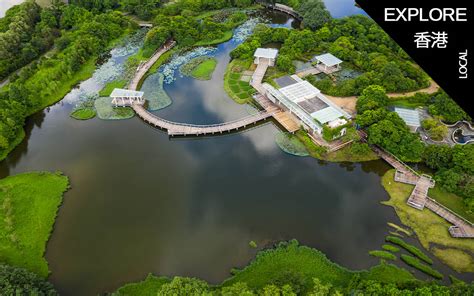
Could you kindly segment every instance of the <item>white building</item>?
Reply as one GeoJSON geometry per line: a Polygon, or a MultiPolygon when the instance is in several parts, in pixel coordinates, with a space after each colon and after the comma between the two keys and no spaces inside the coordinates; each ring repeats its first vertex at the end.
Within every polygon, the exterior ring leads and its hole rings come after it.
{"type": "Polygon", "coordinates": [[[304,126],[309,130],[316,133],[321,134],[323,125],[326,124],[329,126],[340,126],[342,122],[347,122],[346,119],[351,119],[350,115],[323,95],[319,90],[307,81],[297,79],[294,84],[283,87],[278,90],[266,83],[263,84],[267,97],[276,104],[282,105],[299,119],[304,126]]]}
{"type": "Polygon", "coordinates": [[[255,57],[254,63],[258,65],[263,61],[268,61],[269,66],[274,66],[278,54],[278,50],[277,49],[269,48],[259,48],[255,51],[254,55],[254,59],[255,57]]]}

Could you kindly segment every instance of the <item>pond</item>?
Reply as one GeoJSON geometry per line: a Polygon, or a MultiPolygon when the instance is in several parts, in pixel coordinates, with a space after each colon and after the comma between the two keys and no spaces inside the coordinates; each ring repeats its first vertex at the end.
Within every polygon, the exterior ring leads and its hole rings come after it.
{"type": "MultiPolygon", "coordinates": [[[[349,268],[362,269],[377,264],[379,260],[369,256],[368,251],[380,248],[389,230],[387,222],[400,223],[393,210],[379,203],[389,198],[380,184],[380,176],[389,168],[384,162],[378,161],[361,164],[339,164],[322,162],[309,157],[296,157],[283,152],[274,141],[279,129],[270,122],[242,133],[210,138],[170,140],[166,133],[149,127],[137,118],[119,121],[105,121],[98,119],[83,121],[72,120],[68,115],[84,92],[96,92],[105,81],[96,77],[84,82],[61,102],[31,117],[26,124],[27,138],[0,166],[0,177],[32,170],[60,170],[70,177],[72,188],[65,195],[46,254],[52,272],[50,279],[62,295],[91,295],[114,290],[126,282],[142,280],[147,274],[195,276],[216,284],[228,277],[231,267],[243,267],[256,255],[256,250],[249,247],[249,241],[256,241],[260,249],[278,241],[296,238],[303,244],[322,250],[332,260],[349,268]]],[[[212,55],[219,61],[211,81],[200,81],[177,75],[176,80],[164,86],[173,103],[155,113],[169,120],[201,124],[215,123],[236,119],[249,113],[248,108],[233,102],[223,90],[223,75],[230,60],[229,53],[239,42],[232,40],[218,46],[212,55]]],[[[111,61],[118,65],[137,48],[133,47],[127,52],[113,51],[111,61]]],[[[272,24],[291,26],[292,19],[279,14],[272,24]]],[[[436,262],[434,267],[446,272],[451,271],[436,262]]]]}

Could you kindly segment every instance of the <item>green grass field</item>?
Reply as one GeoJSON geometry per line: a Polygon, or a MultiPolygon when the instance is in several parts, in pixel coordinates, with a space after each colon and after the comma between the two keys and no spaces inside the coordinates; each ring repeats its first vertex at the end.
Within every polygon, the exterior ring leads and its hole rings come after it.
{"type": "Polygon", "coordinates": [[[70,115],[71,117],[77,120],[88,120],[93,118],[96,116],[96,112],[94,109],[88,108],[81,108],[73,111],[70,115]]]}
{"type": "Polygon", "coordinates": [[[63,194],[69,187],[68,178],[60,173],[38,172],[33,172],[12,176],[0,180],[0,211],[2,219],[0,221],[0,261],[11,265],[25,268],[43,277],[47,277],[49,273],[48,266],[44,256],[46,244],[52,231],[57,212],[62,200],[63,194]]]}
{"type": "Polygon", "coordinates": [[[201,80],[210,80],[215,69],[218,63],[216,59],[212,58],[206,60],[201,63],[192,71],[191,76],[196,79],[201,80]]]}

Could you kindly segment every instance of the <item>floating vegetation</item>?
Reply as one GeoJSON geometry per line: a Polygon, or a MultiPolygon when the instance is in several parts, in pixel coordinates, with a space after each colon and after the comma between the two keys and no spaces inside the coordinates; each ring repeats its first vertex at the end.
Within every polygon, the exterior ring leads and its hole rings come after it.
{"type": "Polygon", "coordinates": [[[383,244],[385,245],[382,245],[382,249],[387,250],[385,251],[389,251],[393,253],[399,252],[401,250],[397,247],[392,245],[387,244],[383,244]]]}
{"type": "Polygon", "coordinates": [[[432,259],[428,257],[425,253],[415,246],[407,243],[403,240],[401,238],[390,236],[386,236],[386,241],[390,242],[399,246],[403,248],[407,251],[411,253],[420,259],[430,264],[434,264],[433,263],[432,259]]]}
{"type": "MultiPolygon", "coordinates": [[[[170,84],[176,80],[176,70],[182,65],[186,64],[193,59],[202,56],[210,56],[215,53],[217,49],[213,47],[199,47],[187,52],[181,54],[175,55],[168,63],[163,66],[161,72],[164,76],[164,83],[170,84]]],[[[183,77],[182,73],[180,77],[183,77]]]]}
{"type": "Polygon", "coordinates": [[[442,279],[443,275],[439,272],[431,267],[427,265],[422,263],[421,261],[414,257],[408,255],[402,254],[401,257],[402,261],[403,261],[408,265],[413,267],[433,277],[438,279],[442,279]]]}
{"type": "Polygon", "coordinates": [[[299,156],[308,156],[309,154],[304,144],[295,136],[289,133],[285,133],[281,132],[276,135],[276,142],[279,147],[285,152],[292,155],[299,156]]]}
{"type": "Polygon", "coordinates": [[[256,242],[252,240],[252,241],[249,242],[249,246],[252,248],[257,248],[257,243],[256,242]]]}
{"type": "Polygon", "coordinates": [[[119,120],[132,118],[135,115],[132,109],[128,107],[122,107],[116,108],[112,106],[110,97],[102,97],[97,99],[96,99],[94,104],[97,114],[100,119],[107,120],[119,120]]]}
{"type": "Polygon", "coordinates": [[[256,26],[260,23],[261,23],[261,19],[259,18],[251,18],[238,27],[234,30],[234,34],[232,40],[234,42],[242,42],[246,40],[253,32],[256,26]]]}
{"type": "Polygon", "coordinates": [[[144,97],[148,102],[148,110],[153,111],[159,110],[164,108],[172,104],[172,100],[171,99],[166,92],[163,87],[164,79],[164,75],[161,73],[156,73],[149,76],[144,82],[141,88],[141,90],[145,93],[144,97]]]}
{"type": "Polygon", "coordinates": [[[414,235],[412,234],[414,233],[410,230],[400,226],[394,223],[390,222],[388,222],[387,225],[393,228],[398,232],[401,232],[408,236],[414,235]]]}
{"type": "Polygon", "coordinates": [[[94,102],[97,97],[96,95],[84,95],[80,97],[81,101],[77,103],[70,115],[73,118],[77,120],[86,120],[94,118],[96,115],[96,111],[94,106],[94,102]]]}
{"type": "Polygon", "coordinates": [[[379,258],[389,260],[396,260],[396,256],[389,252],[381,250],[374,250],[369,252],[369,255],[379,258]]]}

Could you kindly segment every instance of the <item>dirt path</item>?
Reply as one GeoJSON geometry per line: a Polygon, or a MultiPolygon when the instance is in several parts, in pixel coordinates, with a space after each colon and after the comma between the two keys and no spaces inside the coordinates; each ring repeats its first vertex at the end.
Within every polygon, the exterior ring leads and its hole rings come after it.
{"type": "MultiPolygon", "coordinates": [[[[344,110],[352,115],[356,115],[356,108],[357,96],[337,97],[335,96],[325,95],[328,98],[344,110]]],[[[386,95],[390,98],[404,98],[412,96],[417,93],[424,93],[431,94],[437,92],[440,88],[438,84],[432,79],[429,87],[415,91],[408,92],[402,93],[389,93],[386,95]]]]}

